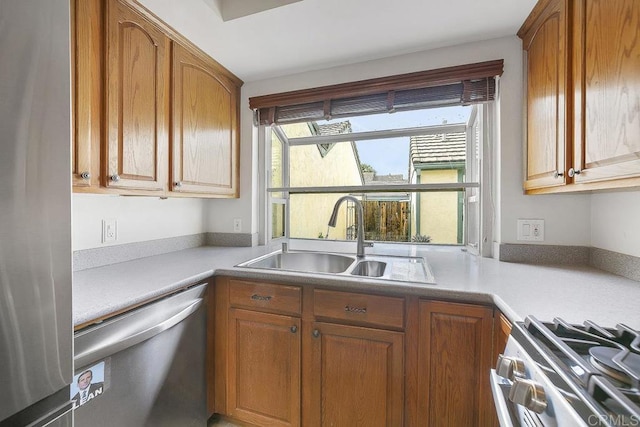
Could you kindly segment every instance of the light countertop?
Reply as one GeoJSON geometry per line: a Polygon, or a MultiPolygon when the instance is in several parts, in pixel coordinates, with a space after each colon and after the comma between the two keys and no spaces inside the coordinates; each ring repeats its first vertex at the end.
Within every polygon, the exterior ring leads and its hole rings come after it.
{"type": "Polygon", "coordinates": [[[431,298],[495,304],[511,321],[518,321],[531,314],[544,321],[560,317],[571,323],[581,323],[588,319],[608,328],[620,322],[640,331],[640,283],[635,281],[586,266],[551,266],[510,263],[474,256],[457,247],[376,244],[368,253],[425,257],[435,277],[436,284],[403,283],[356,277],[286,272],[233,267],[239,263],[273,251],[268,247],[239,248],[235,247],[199,247],[76,272],[73,277],[73,324],[78,326],[145,302],[215,275],[227,275],[289,283],[311,284],[356,291],[409,294],[431,298]]]}

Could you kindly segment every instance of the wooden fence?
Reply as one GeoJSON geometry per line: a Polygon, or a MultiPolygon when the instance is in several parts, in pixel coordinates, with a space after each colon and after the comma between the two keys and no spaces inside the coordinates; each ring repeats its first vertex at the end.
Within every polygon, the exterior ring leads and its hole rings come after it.
{"type": "Polygon", "coordinates": [[[364,220],[365,236],[365,240],[406,242],[410,241],[409,231],[410,227],[410,206],[408,201],[364,201],[363,203],[365,222],[364,220]]]}

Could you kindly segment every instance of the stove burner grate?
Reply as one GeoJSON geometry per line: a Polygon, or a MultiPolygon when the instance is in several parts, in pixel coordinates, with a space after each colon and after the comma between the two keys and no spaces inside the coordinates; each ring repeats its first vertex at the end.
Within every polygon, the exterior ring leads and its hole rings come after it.
{"type": "MultiPolygon", "coordinates": [[[[621,364],[613,360],[623,352],[621,349],[617,348],[599,346],[597,347],[593,347],[589,349],[590,359],[591,364],[603,373],[627,385],[632,385],[632,379],[624,372],[628,371],[619,365],[621,364]]],[[[640,360],[640,356],[630,354],[636,356],[640,360]]]]}
{"type": "Polygon", "coordinates": [[[640,420],[640,332],[619,323],[615,328],[603,328],[590,321],[586,321],[583,325],[573,325],[557,317],[551,322],[541,322],[532,316],[528,316],[524,323],[524,328],[541,348],[550,356],[549,361],[558,364],[555,370],[569,375],[569,379],[585,391],[599,408],[604,408],[609,414],[635,420],[640,420]]]}

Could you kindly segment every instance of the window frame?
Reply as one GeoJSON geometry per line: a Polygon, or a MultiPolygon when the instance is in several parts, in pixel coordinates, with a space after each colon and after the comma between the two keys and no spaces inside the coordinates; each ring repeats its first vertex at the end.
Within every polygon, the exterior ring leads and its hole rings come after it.
{"type": "MultiPolygon", "coordinates": [[[[458,124],[350,133],[345,141],[345,135],[317,135],[300,138],[289,138],[275,125],[258,125],[259,133],[265,140],[260,146],[264,147],[262,159],[265,171],[261,194],[264,198],[262,211],[265,215],[262,222],[265,226],[261,232],[262,240],[265,244],[292,239],[289,235],[290,221],[289,199],[291,194],[314,194],[349,193],[366,194],[370,193],[452,191],[460,191],[464,200],[463,242],[459,246],[467,248],[470,252],[484,256],[491,256],[493,208],[493,200],[491,196],[492,180],[492,128],[496,126],[495,119],[495,109],[496,101],[475,104],[468,122],[464,125],[458,124]],[[471,120],[474,114],[478,116],[481,135],[479,174],[477,182],[465,182],[449,183],[342,186],[289,187],[289,150],[291,146],[325,144],[330,143],[358,141],[405,136],[433,134],[440,134],[444,132],[467,131],[467,154],[470,149],[469,138],[471,131],[471,120]],[[270,187],[271,167],[271,132],[276,132],[283,145],[283,187],[270,187]],[[478,189],[477,195],[480,204],[478,222],[478,247],[468,246],[468,231],[467,227],[468,209],[468,192],[473,189],[478,189]],[[272,238],[272,216],[272,204],[274,200],[285,205],[285,237],[272,238]],[[272,199],[271,193],[283,192],[283,198],[272,199]]],[[[390,244],[415,244],[415,242],[384,242],[390,244]]]]}
{"type": "Polygon", "coordinates": [[[260,134],[264,139],[260,145],[265,147],[262,163],[265,168],[265,173],[263,177],[263,181],[265,185],[260,188],[266,189],[260,193],[264,195],[265,199],[262,203],[262,210],[265,214],[263,223],[265,232],[259,239],[265,243],[281,241],[289,238],[289,192],[285,190],[278,191],[282,193],[282,197],[271,197],[272,191],[268,191],[271,186],[271,180],[273,175],[271,157],[273,134],[279,139],[282,144],[282,181],[284,185],[288,187],[289,181],[289,148],[286,135],[274,126],[266,126],[260,125],[261,130],[260,134]],[[274,237],[272,220],[273,216],[273,204],[283,205],[285,218],[284,225],[284,236],[274,237]]]}

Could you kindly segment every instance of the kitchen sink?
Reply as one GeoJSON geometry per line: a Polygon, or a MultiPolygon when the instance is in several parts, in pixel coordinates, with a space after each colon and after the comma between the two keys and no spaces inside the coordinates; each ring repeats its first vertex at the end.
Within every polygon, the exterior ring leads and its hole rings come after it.
{"type": "Polygon", "coordinates": [[[379,277],[383,276],[387,265],[387,263],[379,261],[361,261],[356,264],[356,266],[351,270],[350,274],[355,275],[362,276],[375,277],[379,277]]]}
{"type": "Polygon", "coordinates": [[[354,263],[355,257],[330,253],[314,252],[276,252],[240,265],[243,266],[257,268],[275,269],[319,273],[343,273],[354,263]]]}
{"type": "Polygon", "coordinates": [[[305,251],[278,251],[241,263],[236,267],[243,267],[281,271],[288,271],[306,273],[316,273],[386,280],[404,282],[435,284],[433,275],[425,259],[421,257],[370,254],[361,259],[351,255],[325,252],[305,251]]]}

